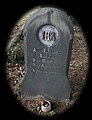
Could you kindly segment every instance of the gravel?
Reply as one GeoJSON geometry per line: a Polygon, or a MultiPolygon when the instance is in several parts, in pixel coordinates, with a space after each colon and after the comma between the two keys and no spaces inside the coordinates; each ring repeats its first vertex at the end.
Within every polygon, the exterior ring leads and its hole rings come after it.
{"type": "MultiPolygon", "coordinates": [[[[56,101],[52,102],[51,100],[52,108],[53,109],[49,112],[45,113],[41,111],[41,103],[46,99],[39,97],[38,98],[31,100],[27,100],[21,96],[20,86],[22,81],[25,74],[25,68],[24,64],[16,63],[17,64],[9,63],[7,59],[6,62],[6,71],[7,79],[11,88],[14,93],[16,97],[25,108],[29,111],[34,113],[38,115],[45,116],[52,116],[57,114],[62,113],[67,110],[75,103],[79,96],[80,96],[81,92],[85,86],[86,81],[86,77],[88,69],[88,49],[85,35],[83,34],[82,29],[80,26],[72,16],[69,16],[73,23],[74,29],[74,38],[73,42],[72,53],[69,70],[69,76],[68,74],[69,80],[72,86],[71,99],[70,101],[56,101]]],[[[25,22],[29,16],[30,15],[30,11],[28,15],[23,17],[15,26],[11,33],[9,40],[10,45],[6,47],[8,48],[16,41],[18,42],[22,40],[23,38],[19,37],[21,36],[21,32],[23,28],[25,22]]],[[[23,46],[23,41],[22,44],[21,42],[22,46],[23,46]]],[[[8,49],[6,52],[7,53],[8,49]]]]}

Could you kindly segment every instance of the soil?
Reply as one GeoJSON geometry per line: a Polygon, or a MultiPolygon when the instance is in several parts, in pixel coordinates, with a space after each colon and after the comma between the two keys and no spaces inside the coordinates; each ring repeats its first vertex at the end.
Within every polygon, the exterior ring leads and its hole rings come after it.
{"type": "MultiPolygon", "coordinates": [[[[85,35],[83,34],[81,26],[76,22],[75,18],[74,18],[71,16],[69,16],[72,21],[74,29],[74,36],[73,41],[72,52],[70,64],[68,78],[69,76],[69,80],[72,86],[71,98],[70,100],[62,101],[53,101],[55,102],[50,101],[52,106],[52,108],[50,112],[45,113],[41,111],[41,104],[44,100],[44,98],[39,96],[35,99],[30,100],[30,99],[23,98],[21,95],[20,86],[22,81],[25,74],[25,66],[26,65],[17,63],[17,62],[13,64],[13,63],[6,62],[6,67],[7,79],[9,82],[9,86],[10,84],[11,89],[14,93],[14,96],[15,94],[17,100],[29,111],[38,115],[47,116],[52,116],[57,114],[62,113],[70,108],[78,99],[81,94],[83,89],[85,86],[86,81],[86,77],[88,70],[88,52],[87,41],[85,35]]],[[[21,41],[22,38],[21,37],[22,33],[21,32],[23,29],[24,24],[30,15],[32,13],[28,13],[28,15],[26,15],[17,23],[12,31],[9,39],[9,43],[16,41],[21,41]]],[[[23,42],[22,40],[22,44],[23,46],[23,42]]]]}

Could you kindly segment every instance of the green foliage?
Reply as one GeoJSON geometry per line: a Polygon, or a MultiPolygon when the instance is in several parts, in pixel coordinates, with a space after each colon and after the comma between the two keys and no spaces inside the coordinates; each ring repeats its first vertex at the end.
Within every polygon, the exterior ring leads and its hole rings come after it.
{"type": "Polygon", "coordinates": [[[7,59],[6,61],[9,63],[14,64],[18,63],[19,64],[24,64],[24,50],[23,37],[22,32],[20,35],[19,33],[16,37],[9,41],[9,42],[6,53],[7,59]]]}

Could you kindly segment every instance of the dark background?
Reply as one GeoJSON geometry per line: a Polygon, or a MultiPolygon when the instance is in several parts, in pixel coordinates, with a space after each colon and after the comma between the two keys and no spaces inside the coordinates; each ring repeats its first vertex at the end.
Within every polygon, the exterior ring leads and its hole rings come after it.
{"type": "Polygon", "coordinates": [[[48,5],[49,5],[65,9],[67,11],[71,14],[78,20],[80,25],[81,25],[85,35],[87,36],[87,41],[89,49],[90,56],[89,57],[90,64],[89,65],[89,72],[87,78],[87,83],[83,93],[77,103],[68,111],[62,115],[54,117],[53,119],[60,119],[65,120],[72,119],[70,120],[77,119],[82,119],[86,118],[87,119],[92,118],[91,112],[92,110],[92,96],[91,71],[91,48],[92,22],[92,18],[91,20],[92,15],[91,11],[92,11],[91,1],[90,3],[87,1],[83,1],[73,0],[75,1],[67,0],[29,0],[31,1],[25,0],[21,0],[3,1],[1,0],[0,3],[0,120],[7,118],[8,119],[24,119],[28,120],[30,119],[32,120],[39,119],[41,118],[32,115],[27,112],[16,100],[9,89],[9,87],[6,80],[5,71],[5,53],[4,55],[5,48],[7,44],[7,40],[11,31],[13,27],[13,26],[21,16],[22,15],[28,10],[29,10],[34,7],[41,5],[43,6],[48,5]]]}

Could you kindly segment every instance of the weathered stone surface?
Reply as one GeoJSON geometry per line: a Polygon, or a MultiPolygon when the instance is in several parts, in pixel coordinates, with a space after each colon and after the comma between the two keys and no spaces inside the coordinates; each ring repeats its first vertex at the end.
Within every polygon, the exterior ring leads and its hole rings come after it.
{"type": "Polygon", "coordinates": [[[67,77],[68,75],[68,71],[71,53],[72,48],[73,34],[73,29],[72,24],[67,15],[62,11],[55,8],[45,7],[47,8],[42,8],[37,11],[33,14],[32,14],[26,23],[24,29],[23,34],[24,32],[25,54],[25,63],[26,73],[23,81],[21,87],[21,92],[23,96],[28,97],[34,97],[37,95],[42,95],[47,98],[52,98],[58,100],[69,99],[71,90],[71,86],[67,77]]]}

